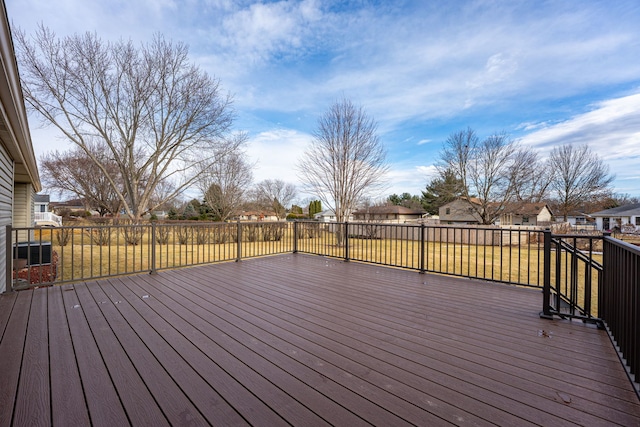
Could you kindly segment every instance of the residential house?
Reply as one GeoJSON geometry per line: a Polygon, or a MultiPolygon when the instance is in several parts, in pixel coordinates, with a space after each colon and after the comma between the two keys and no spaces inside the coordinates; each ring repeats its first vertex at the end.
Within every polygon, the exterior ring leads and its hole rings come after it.
{"type": "MultiPolygon", "coordinates": [[[[329,209],[318,213],[314,214],[314,219],[320,222],[336,222],[336,215],[334,210],[329,209]]],[[[349,215],[347,221],[351,222],[355,220],[353,215],[349,215]]]]}
{"type": "Polygon", "coordinates": [[[50,195],[42,194],[36,194],[34,200],[34,212],[38,213],[38,212],[42,213],[49,212],[50,195]]]}
{"type": "MultiPolygon", "coordinates": [[[[10,258],[12,254],[6,254],[7,240],[14,237],[6,235],[6,226],[21,227],[30,227],[34,225],[34,201],[36,193],[41,190],[41,185],[28,125],[26,113],[8,18],[3,4],[0,10],[0,147],[0,277],[7,277],[7,267],[11,268],[10,258]]],[[[6,290],[6,280],[2,279],[0,283],[0,293],[6,290]]],[[[25,234],[17,236],[19,240],[27,240],[31,236],[25,234]]]]}
{"type": "Polygon", "coordinates": [[[514,203],[505,208],[499,219],[500,226],[513,225],[535,226],[538,225],[547,224],[551,222],[553,218],[553,214],[549,206],[543,203],[514,203]]]}
{"type": "Polygon", "coordinates": [[[478,212],[481,206],[479,200],[475,198],[468,199],[464,198],[459,198],[440,207],[439,212],[440,224],[453,224],[460,225],[481,224],[482,220],[478,212]]]}
{"type": "Polygon", "coordinates": [[[279,220],[275,212],[261,211],[244,211],[239,214],[235,217],[241,221],[277,221],[279,220]]]}
{"type": "Polygon", "coordinates": [[[595,219],[597,229],[605,231],[612,230],[620,231],[624,230],[629,231],[636,231],[640,230],[640,203],[636,203],[596,212],[589,215],[595,219]]]}
{"type": "Polygon", "coordinates": [[[34,221],[36,226],[62,226],[62,217],[55,214],[49,211],[50,197],[49,195],[40,194],[36,194],[34,201],[34,221]]]}
{"type": "Polygon", "coordinates": [[[352,213],[353,215],[354,221],[372,221],[390,223],[400,223],[415,222],[422,218],[425,213],[425,211],[421,209],[413,209],[402,206],[393,205],[389,206],[376,206],[360,209],[352,213]]]}

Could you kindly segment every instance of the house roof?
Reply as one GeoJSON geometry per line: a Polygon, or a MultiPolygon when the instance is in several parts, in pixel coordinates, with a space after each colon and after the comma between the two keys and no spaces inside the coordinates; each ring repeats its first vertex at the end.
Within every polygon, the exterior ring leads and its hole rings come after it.
{"type": "Polygon", "coordinates": [[[36,194],[34,197],[34,202],[39,203],[46,203],[50,202],[50,195],[46,194],[36,194]]]}
{"type": "Polygon", "coordinates": [[[481,205],[481,200],[478,198],[474,197],[468,198],[464,197],[460,197],[445,204],[440,207],[446,207],[453,204],[457,203],[462,202],[475,205],[481,205]]]}
{"type": "Polygon", "coordinates": [[[41,185],[27,120],[27,115],[21,88],[8,17],[3,3],[0,7],[0,50],[2,57],[0,64],[0,141],[6,148],[15,164],[14,178],[15,182],[24,183],[31,183],[37,192],[41,190],[41,185]]]}
{"type": "Polygon", "coordinates": [[[590,214],[590,216],[604,217],[615,216],[635,216],[640,215],[640,203],[636,203],[617,207],[600,211],[590,214]]]}
{"type": "Polygon", "coordinates": [[[426,212],[421,209],[411,209],[403,206],[393,205],[388,206],[375,206],[364,209],[360,209],[354,212],[353,215],[374,214],[387,214],[410,215],[421,215],[426,212]]]}
{"type": "Polygon", "coordinates": [[[521,203],[515,204],[506,207],[504,212],[517,215],[538,215],[545,207],[552,213],[551,209],[544,203],[521,203]]]}

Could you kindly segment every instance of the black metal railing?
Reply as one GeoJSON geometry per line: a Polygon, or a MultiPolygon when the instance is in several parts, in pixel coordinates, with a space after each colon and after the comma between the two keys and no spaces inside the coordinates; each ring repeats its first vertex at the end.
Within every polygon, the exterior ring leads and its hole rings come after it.
{"type": "Polygon", "coordinates": [[[640,248],[631,244],[609,237],[604,237],[603,258],[603,285],[599,294],[599,301],[600,315],[623,362],[627,367],[631,379],[635,381],[636,391],[640,397],[640,378],[638,374],[640,370],[640,248]]]}
{"type": "Polygon", "coordinates": [[[489,280],[525,286],[542,287],[543,230],[472,226],[462,227],[377,223],[373,222],[351,223],[339,223],[296,222],[296,251],[300,252],[415,270],[489,280]]]}
{"type": "Polygon", "coordinates": [[[553,235],[550,230],[545,230],[544,261],[543,316],[548,318],[555,315],[565,318],[579,318],[586,321],[599,322],[598,307],[598,297],[603,278],[602,253],[603,236],[565,235],[553,235]]]}
{"type": "Polygon", "coordinates": [[[154,273],[160,270],[283,253],[292,252],[293,224],[280,222],[230,223],[183,222],[162,224],[153,222],[144,224],[71,226],[48,228],[15,228],[7,227],[8,245],[8,266],[7,290],[53,283],[64,283],[146,272],[154,273]]]}
{"type": "Polygon", "coordinates": [[[607,328],[629,368],[630,375],[635,376],[640,368],[640,249],[610,236],[553,234],[551,230],[510,227],[472,226],[460,227],[370,222],[354,223],[321,223],[313,221],[296,222],[159,223],[41,228],[7,228],[7,259],[7,290],[48,283],[61,283],[174,268],[284,253],[305,253],[415,270],[422,273],[430,272],[540,288],[543,292],[541,317],[577,318],[607,328]]]}

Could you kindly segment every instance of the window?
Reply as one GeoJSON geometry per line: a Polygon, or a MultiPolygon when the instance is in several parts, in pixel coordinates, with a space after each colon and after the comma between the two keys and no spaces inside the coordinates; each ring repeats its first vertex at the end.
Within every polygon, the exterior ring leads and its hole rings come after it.
{"type": "Polygon", "coordinates": [[[636,216],[635,219],[635,224],[636,226],[640,226],[640,216],[636,216]]]}
{"type": "Polygon", "coordinates": [[[524,223],[528,223],[529,221],[529,217],[525,216],[522,217],[522,222],[524,223]]]}
{"type": "Polygon", "coordinates": [[[449,215],[450,213],[450,208],[446,208],[446,214],[449,215]]]}

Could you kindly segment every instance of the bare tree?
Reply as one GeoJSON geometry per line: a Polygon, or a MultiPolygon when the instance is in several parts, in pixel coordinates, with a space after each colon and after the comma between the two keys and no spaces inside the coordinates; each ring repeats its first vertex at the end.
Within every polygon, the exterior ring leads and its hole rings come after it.
{"type": "MultiPolygon", "coordinates": [[[[216,162],[207,169],[201,171],[198,184],[204,195],[204,200],[211,209],[214,215],[218,220],[223,221],[227,220],[240,208],[244,201],[244,197],[250,186],[253,179],[252,166],[245,159],[244,153],[240,151],[222,153],[216,162]]],[[[246,135],[237,136],[246,140],[246,135]]]]}
{"type": "MultiPolygon", "coordinates": [[[[302,180],[311,192],[319,197],[325,205],[334,210],[338,222],[344,222],[355,208],[358,201],[377,190],[382,190],[384,177],[388,169],[386,162],[386,153],[376,131],[378,125],[361,107],[357,107],[350,100],[344,99],[334,103],[319,119],[312,143],[299,163],[298,168],[302,180]]],[[[342,244],[342,235],[338,233],[338,245],[342,244]]]]}
{"type": "Polygon", "coordinates": [[[494,134],[481,141],[471,128],[457,132],[449,136],[441,153],[441,158],[444,169],[451,169],[458,178],[462,180],[462,196],[468,199],[477,198],[477,203],[470,203],[469,207],[475,211],[481,219],[483,224],[491,224],[502,212],[505,206],[513,200],[515,192],[513,179],[516,155],[518,151],[517,143],[504,134],[494,134]]]}
{"type": "Polygon", "coordinates": [[[223,146],[233,149],[233,142],[225,138],[233,120],[229,97],[221,93],[219,82],[188,61],[188,47],[180,43],[173,44],[158,34],[151,43],[136,48],[131,41],[107,42],[90,33],[59,38],[51,31],[41,26],[31,39],[18,30],[15,37],[25,99],[30,107],[41,115],[44,122],[58,128],[66,138],[76,144],[89,156],[111,185],[129,216],[135,220],[164,201],[157,198],[156,188],[169,181],[173,190],[166,198],[174,198],[197,179],[192,165],[210,165],[223,146]],[[99,143],[103,152],[117,164],[118,174],[114,174],[89,147],[91,143],[99,143]]]}
{"type": "Polygon", "coordinates": [[[520,146],[514,154],[512,163],[510,169],[513,186],[515,200],[519,202],[538,203],[542,201],[547,195],[551,183],[553,179],[552,169],[546,163],[541,161],[536,152],[529,147],[520,146]]]}
{"type": "Polygon", "coordinates": [[[605,197],[611,190],[610,185],[615,176],[609,174],[609,168],[596,153],[592,152],[587,145],[575,145],[567,144],[554,148],[551,152],[549,159],[549,164],[555,174],[551,185],[558,202],[558,207],[566,222],[569,213],[586,201],[605,197]]]}
{"type": "Polygon", "coordinates": [[[260,205],[266,208],[272,209],[279,219],[284,219],[286,215],[286,210],[296,196],[297,192],[296,188],[293,184],[285,183],[284,181],[276,179],[276,180],[267,179],[258,183],[255,188],[255,197],[260,205]]]}
{"type": "MultiPolygon", "coordinates": [[[[40,160],[40,166],[43,172],[43,181],[46,188],[61,193],[72,193],[77,197],[84,200],[90,208],[95,209],[102,216],[108,213],[117,215],[122,205],[120,199],[113,189],[111,184],[102,171],[84,151],[77,147],[64,152],[54,151],[42,156],[40,160]]],[[[93,144],[88,144],[88,148],[92,153],[94,157],[99,159],[104,168],[108,170],[113,179],[118,181],[118,167],[113,160],[108,158],[93,144]]]]}

